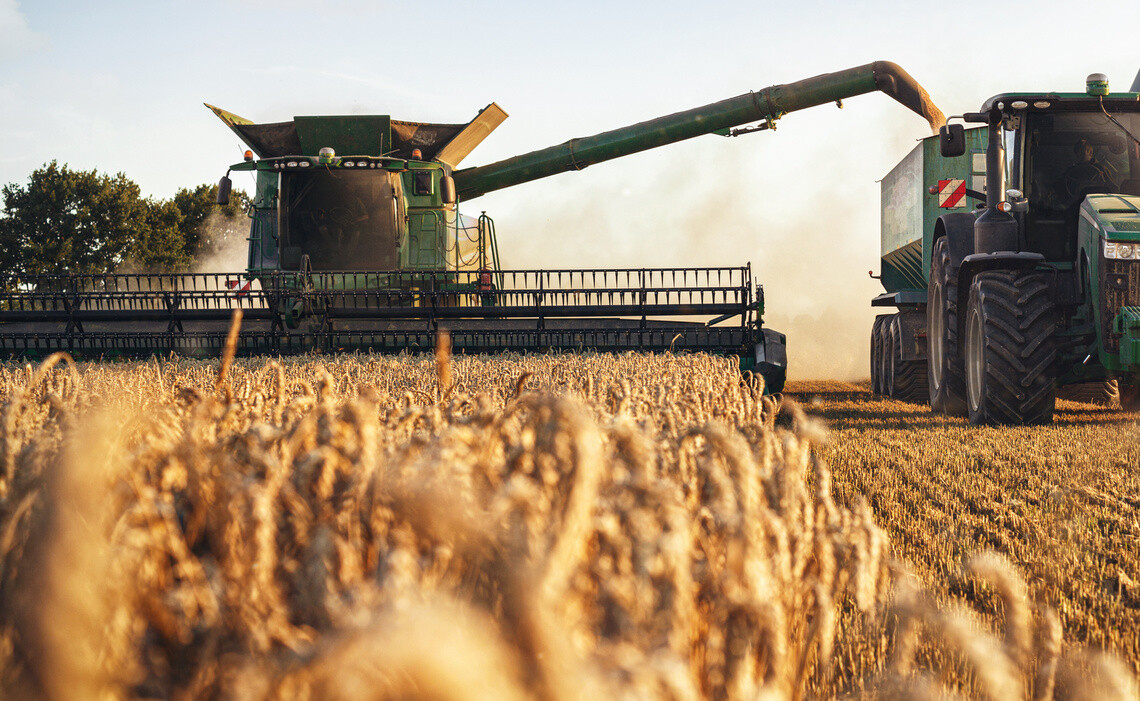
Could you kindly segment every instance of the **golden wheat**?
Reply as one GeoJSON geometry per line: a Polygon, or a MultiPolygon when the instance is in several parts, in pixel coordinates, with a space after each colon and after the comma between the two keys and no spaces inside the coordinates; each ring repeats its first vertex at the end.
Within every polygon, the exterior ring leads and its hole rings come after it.
{"type": "Polygon", "coordinates": [[[866,501],[836,495],[825,456],[844,440],[793,402],[777,403],[726,359],[695,355],[453,357],[443,342],[433,356],[203,362],[176,359],[119,365],[71,364],[64,356],[0,373],[0,688],[14,698],[595,698],[728,699],[852,695],[932,697],[945,691],[997,698],[1131,692],[1136,682],[1117,660],[1063,647],[1060,620],[1050,607],[1029,603],[1026,586],[1006,559],[981,553],[954,576],[973,577],[998,591],[1003,613],[992,621],[914,582],[866,501]]]}

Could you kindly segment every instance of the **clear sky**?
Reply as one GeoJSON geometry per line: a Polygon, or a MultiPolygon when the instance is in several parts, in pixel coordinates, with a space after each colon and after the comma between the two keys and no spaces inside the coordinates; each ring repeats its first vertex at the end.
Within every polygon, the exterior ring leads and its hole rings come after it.
{"type": "MultiPolygon", "coordinates": [[[[1140,4],[1133,0],[1075,3],[1048,0],[1031,4],[840,2],[526,2],[301,2],[294,0],[103,2],[0,0],[0,183],[25,182],[30,171],[53,159],[81,169],[126,173],[149,195],[168,198],[180,187],[215,181],[240,157],[242,143],[201,104],[212,103],[256,121],[277,121],[304,114],[388,114],[404,120],[464,122],[493,100],[512,116],[463,163],[475,165],[758,89],[882,59],[898,62],[920,81],[947,115],[975,109],[990,95],[1011,90],[1082,90],[1088,72],[1105,72],[1116,90],[1127,89],[1140,69],[1140,4]]],[[[756,280],[765,284],[771,326],[789,333],[795,377],[866,377],[871,297],[882,290],[865,272],[878,266],[878,180],[927,133],[924,122],[884,96],[874,94],[786,116],[777,130],[733,139],[708,136],[485,196],[465,205],[468,215],[486,209],[496,220],[505,266],[514,267],[741,265],[751,262],[756,280]]]]}

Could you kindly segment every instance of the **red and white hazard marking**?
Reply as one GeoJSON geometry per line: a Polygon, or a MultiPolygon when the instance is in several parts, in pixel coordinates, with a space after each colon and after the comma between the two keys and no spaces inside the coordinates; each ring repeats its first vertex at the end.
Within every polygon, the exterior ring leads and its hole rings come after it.
{"type": "Polygon", "coordinates": [[[240,280],[227,280],[225,284],[230,289],[236,292],[236,297],[242,297],[248,295],[251,288],[252,281],[249,281],[242,285],[240,280]]]}
{"type": "Polygon", "coordinates": [[[966,184],[964,180],[958,179],[938,180],[938,195],[940,208],[956,208],[965,207],[966,184]]]}

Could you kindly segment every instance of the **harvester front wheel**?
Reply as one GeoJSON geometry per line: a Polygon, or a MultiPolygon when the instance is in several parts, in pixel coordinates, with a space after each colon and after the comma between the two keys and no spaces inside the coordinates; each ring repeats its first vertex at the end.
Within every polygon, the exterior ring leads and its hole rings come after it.
{"type": "Polygon", "coordinates": [[[1021,425],[1044,424],[1052,421],[1055,404],[1055,345],[1056,311],[1045,276],[1036,273],[1017,271],[993,271],[978,274],[971,285],[966,321],[965,357],[967,396],[970,423],[976,425],[1021,425]]]}
{"type": "Polygon", "coordinates": [[[928,288],[927,325],[929,346],[928,381],[930,405],[933,411],[952,416],[967,416],[965,370],[958,344],[957,311],[957,271],[953,267],[946,238],[942,237],[934,244],[928,288]]]}

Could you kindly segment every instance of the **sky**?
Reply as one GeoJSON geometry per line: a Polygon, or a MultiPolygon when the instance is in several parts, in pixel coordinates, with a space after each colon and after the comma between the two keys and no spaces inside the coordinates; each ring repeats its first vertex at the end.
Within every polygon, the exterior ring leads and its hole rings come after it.
{"type": "MultiPolygon", "coordinates": [[[[245,147],[202,103],[206,101],[258,122],[318,114],[387,114],[406,121],[465,122],[495,100],[511,117],[462,163],[477,165],[756,90],[878,60],[895,61],[920,81],[947,115],[976,109],[992,94],[1016,90],[1082,90],[1088,73],[1104,72],[1116,90],[1127,90],[1140,69],[1140,50],[1122,35],[1140,28],[1140,2],[1124,1],[1073,3],[1047,0],[1023,7],[988,3],[792,2],[527,2],[253,1],[147,2],[0,1],[0,184],[25,182],[32,171],[53,159],[75,168],[126,173],[149,196],[168,198],[179,188],[217,181],[245,147]]],[[[924,121],[882,94],[870,94],[784,116],[776,130],[731,139],[710,135],[487,195],[462,206],[467,215],[487,211],[496,222],[504,267],[599,267],[752,266],[753,278],[765,285],[768,325],[789,335],[791,378],[867,378],[869,332],[875,313],[868,301],[882,289],[866,272],[879,269],[879,180],[929,131],[924,121]]],[[[234,187],[250,187],[239,173],[234,187]]]]}

